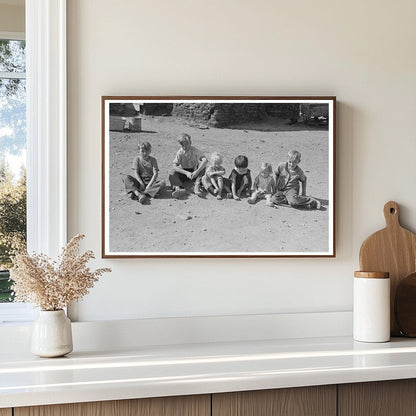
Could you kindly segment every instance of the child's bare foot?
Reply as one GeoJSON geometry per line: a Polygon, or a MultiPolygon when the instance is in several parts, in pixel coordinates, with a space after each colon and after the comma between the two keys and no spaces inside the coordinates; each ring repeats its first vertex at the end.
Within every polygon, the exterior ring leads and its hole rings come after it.
{"type": "Polygon", "coordinates": [[[143,196],[142,194],[139,198],[139,203],[141,204],[145,204],[143,203],[147,202],[148,197],[147,196],[143,194],[143,196]]]}
{"type": "Polygon", "coordinates": [[[221,195],[222,194],[218,194],[216,198],[218,199],[216,200],[222,200],[223,199],[221,195]]]}
{"type": "Polygon", "coordinates": [[[196,183],[194,187],[194,194],[198,196],[199,197],[203,196],[202,195],[202,194],[199,183],[196,183]]]}
{"type": "Polygon", "coordinates": [[[252,198],[250,198],[246,201],[250,204],[255,204],[256,200],[252,198]]]}
{"type": "Polygon", "coordinates": [[[233,197],[234,200],[238,201],[242,200],[241,199],[239,196],[235,195],[233,197]]]}
{"type": "Polygon", "coordinates": [[[313,198],[311,198],[311,202],[309,202],[308,206],[311,210],[312,209],[320,210],[321,206],[321,205],[320,201],[317,200],[313,198]]]}
{"type": "Polygon", "coordinates": [[[181,188],[176,188],[172,193],[172,197],[176,199],[179,199],[184,196],[186,192],[185,189],[181,188]]]}
{"type": "Polygon", "coordinates": [[[272,202],[271,198],[271,195],[266,195],[266,206],[270,207],[274,207],[276,205],[272,202]]]}

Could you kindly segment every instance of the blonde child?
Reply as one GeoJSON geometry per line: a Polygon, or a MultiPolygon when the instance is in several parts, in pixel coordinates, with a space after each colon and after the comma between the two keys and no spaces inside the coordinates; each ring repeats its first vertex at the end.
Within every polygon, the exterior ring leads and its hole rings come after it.
{"type": "Polygon", "coordinates": [[[194,193],[200,197],[202,194],[200,188],[201,181],[205,171],[205,167],[207,163],[207,159],[200,150],[193,146],[190,135],[183,132],[178,138],[178,141],[181,147],[177,152],[173,164],[173,168],[169,178],[173,190],[172,197],[177,199],[180,198],[186,194],[184,182],[188,180],[194,182],[194,193]]]}
{"type": "Polygon", "coordinates": [[[223,175],[225,175],[225,170],[222,164],[223,160],[221,155],[217,152],[213,152],[210,158],[210,163],[206,170],[205,174],[202,179],[202,183],[206,190],[213,195],[217,197],[218,201],[222,199],[222,193],[224,184],[223,181],[223,175]]]}
{"type": "Polygon", "coordinates": [[[260,168],[260,172],[255,179],[253,185],[253,192],[251,196],[248,200],[248,203],[255,204],[257,200],[264,199],[266,200],[266,206],[274,206],[273,202],[271,202],[271,198],[274,193],[276,188],[274,179],[272,175],[273,171],[271,164],[263,162],[260,168]]]}
{"type": "Polygon", "coordinates": [[[151,144],[146,141],[138,144],[139,151],[139,155],[134,158],[132,168],[134,172],[134,176],[128,175],[123,176],[123,180],[127,194],[131,195],[132,199],[137,199],[142,204],[148,201],[148,199],[156,196],[165,186],[165,181],[157,179],[159,170],[156,158],[150,156],[151,150],[151,144]]]}
{"type": "Polygon", "coordinates": [[[275,204],[288,204],[293,207],[300,208],[320,209],[321,205],[319,201],[313,198],[306,196],[307,179],[302,169],[298,166],[301,160],[301,153],[296,150],[290,150],[288,153],[288,160],[279,164],[275,171],[276,183],[276,193],[272,196],[271,201],[275,204]]]}

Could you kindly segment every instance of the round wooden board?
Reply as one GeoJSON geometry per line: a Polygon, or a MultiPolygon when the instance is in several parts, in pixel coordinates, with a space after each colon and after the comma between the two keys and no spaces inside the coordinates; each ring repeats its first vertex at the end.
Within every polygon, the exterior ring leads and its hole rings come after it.
{"type": "Polygon", "coordinates": [[[408,337],[416,337],[416,271],[401,280],[397,287],[394,306],[395,318],[397,324],[402,334],[408,337]]]}
{"type": "Polygon", "coordinates": [[[401,226],[399,220],[399,207],[397,203],[393,201],[388,201],[384,207],[384,214],[386,222],[386,228],[378,231],[368,237],[363,243],[360,250],[360,269],[364,271],[380,271],[389,272],[390,277],[391,289],[390,293],[391,299],[391,335],[396,336],[400,335],[400,331],[395,321],[394,314],[394,301],[397,287],[401,280],[416,270],[416,234],[415,234],[401,226]]]}

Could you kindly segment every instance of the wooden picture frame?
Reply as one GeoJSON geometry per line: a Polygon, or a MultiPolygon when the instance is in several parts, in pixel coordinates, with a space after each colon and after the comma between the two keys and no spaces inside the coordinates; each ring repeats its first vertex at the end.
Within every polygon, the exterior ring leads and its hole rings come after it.
{"type": "Polygon", "coordinates": [[[336,98],[331,96],[313,97],[245,97],[102,96],[102,258],[180,257],[335,257],[335,196],[336,98]]]}

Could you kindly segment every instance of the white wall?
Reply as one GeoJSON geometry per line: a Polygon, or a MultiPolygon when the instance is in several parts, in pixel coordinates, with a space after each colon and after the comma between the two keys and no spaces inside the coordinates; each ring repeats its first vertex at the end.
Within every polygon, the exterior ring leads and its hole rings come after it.
{"type": "Polygon", "coordinates": [[[352,274],[358,267],[358,250],[365,236],[384,226],[382,207],[389,199],[400,203],[402,224],[416,232],[415,145],[416,91],[416,26],[414,22],[416,3],[412,0],[401,0],[399,4],[388,0],[315,1],[223,0],[198,1],[70,0],[68,4],[68,43],[69,237],[81,231],[87,235],[83,248],[93,249],[98,258],[94,266],[105,265],[113,269],[71,313],[81,321],[91,320],[204,315],[342,311],[352,309],[352,274]],[[247,95],[336,95],[338,100],[337,122],[337,258],[331,259],[136,259],[100,260],[101,228],[101,164],[100,96],[105,95],[247,95]]]}

